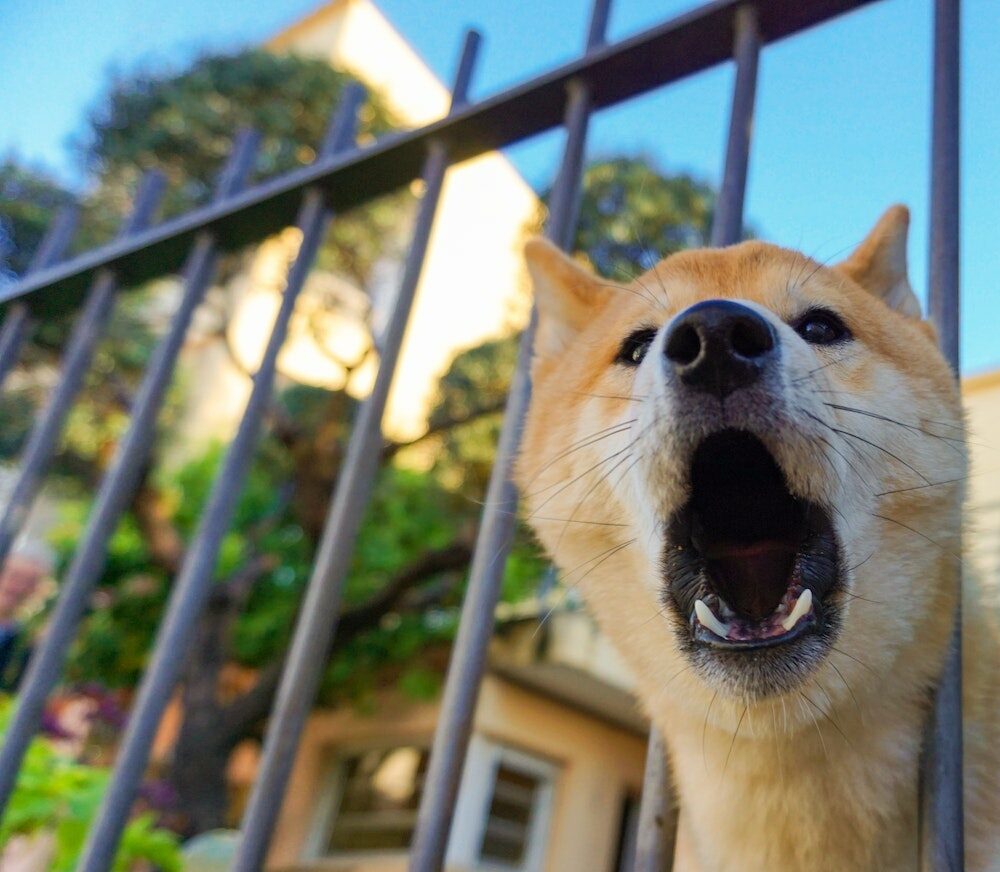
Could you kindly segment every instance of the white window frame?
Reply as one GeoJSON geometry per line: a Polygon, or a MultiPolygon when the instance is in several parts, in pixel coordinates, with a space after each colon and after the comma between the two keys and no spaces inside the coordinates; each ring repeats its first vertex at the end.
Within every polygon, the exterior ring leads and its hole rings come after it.
{"type": "MultiPolygon", "coordinates": [[[[548,843],[558,766],[528,752],[473,734],[453,815],[446,865],[484,872],[542,872],[548,843]],[[480,857],[498,768],[502,763],[539,779],[524,860],[518,867],[480,857]]],[[[325,754],[325,769],[311,827],[301,853],[302,860],[309,864],[321,863],[324,868],[354,868],[371,861],[406,858],[407,850],[331,852],[327,847],[344,789],[345,771],[344,758],[369,751],[409,747],[430,749],[431,737],[410,735],[373,738],[369,740],[329,744],[325,754]]]]}
{"type": "Polygon", "coordinates": [[[458,801],[455,809],[447,863],[484,872],[542,872],[548,841],[558,766],[526,751],[516,749],[477,734],[472,737],[458,801]],[[497,770],[501,764],[528,774],[539,780],[524,859],[517,867],[481,857],[480,852],[487,825],[497,770]]]}
{"type": "Polygon", "coordinates": [[[394,850],[390,849],[366,851],[329,851],[328,845],[343,796],[346,777],[346,758],[372,751],[388,751],[405,747],[417,748],[429,752],[431,745],[430,736],[415,736],[378,737],[371,740],[332,744],[326,750],[325,772],[322,778],[323,787],[319,795],[310,830],[301,853],[305,861],[321,861],[326,864],[342,863],[351,867],[366,860],[406,857],[407,849],[394,850]]]}

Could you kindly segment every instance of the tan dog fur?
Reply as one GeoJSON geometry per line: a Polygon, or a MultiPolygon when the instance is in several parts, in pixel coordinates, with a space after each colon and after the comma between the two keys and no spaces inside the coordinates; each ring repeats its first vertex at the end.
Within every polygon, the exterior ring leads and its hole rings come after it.
{"type": "MultiPolygon", "coordinates": [[[[626,287],[601,280],[544,241],[532,240],[525,249],[538,309],[532,398],[517,473],[528,519],[568,584],[581,590],[597,620],[634,669],[642,704],[665,736],[682,811],[676,869],[708,872],[770,870],[910,870],[916,868],[917,772],[927,701],[942,665],[959,583],[965,447],[959,390],[909,287],[905,259],[908,212],[899,206],[890,209],[853,255],[835,267],[822,266],[799,253],[754,241],[719,250],[695,250],[673,255],[626,287]],[[665,614],[660,561],[662,519],[684,501],[689,450],[653,350],[636,370],[614,365],[622,340],[639,326],[661,327],[693,303],[711,298],[738,298],[765,315],[781,338],[784,396],[775,399],[774,425],[754,423],[795,493],[832,504],[848,570],[843,625],[834,648],[794,693],[745,701],[691,667],[665,614]],[[847,350],[810,346],[787,325],[796,314],[817,303],[839,312],[855,336],[847,350]],[[853,436],[820,441],[805,412],[820,416],[853,436]],[[868,410],[868,415],[833,408],[830,403],[868,410]]],[[[993,604],[967,579],[965,583],[965,757],[967,869],[1000,869],[997,631],[993,604]]]]}

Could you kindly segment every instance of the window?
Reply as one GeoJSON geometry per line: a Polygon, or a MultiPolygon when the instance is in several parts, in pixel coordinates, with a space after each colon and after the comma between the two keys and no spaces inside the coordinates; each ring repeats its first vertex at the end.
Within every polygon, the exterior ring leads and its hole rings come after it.
{"type": "MultiPolygon", "coordinates": [[[[543,760],[473,735],[455,812],[448,850],[448,864],[482,872],[538,872],[542,870],[550,820],[550,808],[556,768],[543,760]]],[[[304,859],[343,858],[354,869],[361,857],[383,854],[403,855],[411,844],[424,786],[430,746],[420,741],[406,744],[374,744],[340,750],[332,762],[330,782],[315,811],[315,823],[304,851],[304,859]]]]}
{"type": "Polygon", "coordinates": [[[339,797],[326,844],[326,854],[370,852],[405,851],[410,843],[415,825],[429,755],[426,747],[401,746],[375,749],[343,755],[338,762],[339,797]]]}
{"type": "Polygon", "coordinates": [[[493,774],[479,849],[479,860],[484,868],[531,872],[541,868],[549,821],[549,809],[554,771],[548,764],[518,752],[503,748],[495,748],[493,774]]]}

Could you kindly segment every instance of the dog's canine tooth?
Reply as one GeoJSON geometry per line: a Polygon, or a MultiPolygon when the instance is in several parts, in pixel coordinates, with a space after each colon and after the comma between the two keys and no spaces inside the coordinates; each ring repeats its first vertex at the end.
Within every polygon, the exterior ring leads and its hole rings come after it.
{"type": "Polygon", "coordinates": [[[701,624],[721,638],[723,639],[727,638],[729,630],[729,626],[718,619],[707,604],[700,599],[695,601],[694,609],[697,619],[701,624]]]}
{"type": "Polygon", "coordinates": [[[812,609],[812,593],[810,589],[806,588],[799,597],[792,611],[781,623],[785,631],[790,631],[798,622],[803,617],[812,609]]]}

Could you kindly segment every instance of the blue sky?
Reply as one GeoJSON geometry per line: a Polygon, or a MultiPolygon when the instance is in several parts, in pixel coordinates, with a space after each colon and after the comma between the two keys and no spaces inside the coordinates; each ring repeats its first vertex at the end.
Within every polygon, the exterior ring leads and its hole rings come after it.
{"type": "MultiPolygon", "coordinates": [[[[905,201],[913,212],[910,252],[911,279],[921,297],[925,293],[928,181],[931,0],[884,0],[825,26],[768,48],[762,59],[747,205],[748,216],[763,236],[825,260],[851,248],[889,203],[905,201]]],[[[80,128],[110,69],[127,70],[145,62],[180,64],[199,51],[233,48],[260,41],[315,8],[316,0],[103,0],[4,0],[0,14],[0,156],[10,151],[55,170],[64,179],[78,183],[80,175],[66,143],[80,128]]],[[[996,211],[1000,206],[1000,67],[994,50],[1000,42],[1000,4],[995,0],[963,0],[963,367],[970,372],[1000,366],[1000,292],[1000,235],[996,211]]],[[[481,97],[575,55],[581,47],[589,6],[587,0],[380,0],[379,6],[440,76],[447,80],[464,27],[475,25],[487,36],[472,94],[481,97]]],[[[590,156],[642,152],[668,170],[687,170],[714,183],[720,171],[732,72],[728,67],[704,74],[596,116],[590,140],[590,156]]],[[[698,4],[689,0],[615,0],[609,33],[614,40],[698,4]]],[[[558,161],[560,138],[556,132],[511,149],[509,154],[533,186],[545,187],[558,161]]]]}

